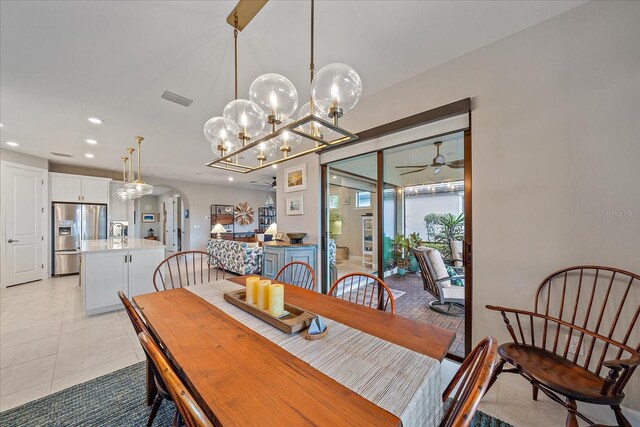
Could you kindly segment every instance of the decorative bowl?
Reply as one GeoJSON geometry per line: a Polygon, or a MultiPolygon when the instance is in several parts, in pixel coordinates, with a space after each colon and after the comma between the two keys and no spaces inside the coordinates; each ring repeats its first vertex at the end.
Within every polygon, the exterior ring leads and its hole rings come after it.
{"type": "Polygon", "coordinates": [[[306,237],[307,233],[297,232],[293,232],[295,233],[286,233],[290,240],[291,245],[292,244],[302,244],[303,242],[304,237],[306,237]]]}

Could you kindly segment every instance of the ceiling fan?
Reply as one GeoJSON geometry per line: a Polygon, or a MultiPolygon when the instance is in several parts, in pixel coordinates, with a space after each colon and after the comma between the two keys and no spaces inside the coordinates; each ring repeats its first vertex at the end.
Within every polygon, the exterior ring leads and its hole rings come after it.
{"type": "Polygon", "coordinates": [[[253,188],[260,189],[269,189],[276,188],[276,178],[274,175],[271,182],[267,181],[259,182],[254,180],[250,181],[250,183],[253,188]]]}
{"type": "Polygon", "coordinates": [[[463,159],[446,162],[444,157],[439,151],[443,141],[438,141],[434,143],[437,150],[436,155],[433,159],[431,164],[424,165],[402,166],[396,166],[396,168],[419,168],[419,169],[408,172],[403,173],[399,175],[405,175],[420,172],[424,170],[429,167],[434,167],[434,175],[439,174],[442,166],[447,166],[454,169],[464,168],[464,161],[463,159]]]}

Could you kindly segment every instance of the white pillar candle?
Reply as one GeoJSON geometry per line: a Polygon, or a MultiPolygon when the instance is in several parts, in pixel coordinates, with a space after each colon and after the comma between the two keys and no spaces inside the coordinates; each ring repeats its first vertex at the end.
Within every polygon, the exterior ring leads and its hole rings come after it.
{"type": "Polygon", "coordinates": [[[284,289],[283,285],[279,284],[273,284],[269,286],[269,314],[276,317],[282,315],[284,311],[284,289]]]}

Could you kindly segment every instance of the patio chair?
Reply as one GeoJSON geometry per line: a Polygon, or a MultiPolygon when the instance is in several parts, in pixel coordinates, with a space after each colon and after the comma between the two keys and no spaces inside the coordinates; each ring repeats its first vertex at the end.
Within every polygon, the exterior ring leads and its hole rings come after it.
{"type": "Polygon", "coordinates": [[[463,242],[459,240],[449,240],[449,244],[451,256],[451,260],[452,266],[457,267],[463,267],[464,263],[463,262],[463,242]]]}
{"type": "Polygon", "coordinates": [[[419,265],[424,287],[424,289],[437,299],[429,303],[431,309],[439,313],[457,317],[464,317],[464,302],[465,286],[460,286],[452,285],[451,281],[457,279],[464,280],[464,275],[449,276],[446,266],[439,251],[434,249],[421,247],[413,249],[413,252],[419,265]]]}

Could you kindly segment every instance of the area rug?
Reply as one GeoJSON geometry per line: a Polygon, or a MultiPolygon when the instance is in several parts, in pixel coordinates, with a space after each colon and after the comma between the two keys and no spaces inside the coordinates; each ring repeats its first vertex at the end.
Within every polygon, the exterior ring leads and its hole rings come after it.
{"type": "MultiPolygon", "coordinates": [[[[146,426],[150,408],[144,403],[145,393],[145,370],[144,361],[87,382],[77,385],[7,411],[0,413],[0,426],[6,427],[93,426],[109,427],[116,426],[146,426]]],[[[175,409],[173,403],[164,401],[155,419],[154,426],[170,426],[175,409]]],[[[505,423],[478,411],[472,425],[476,427],[510,427],[505,423]]]]}

